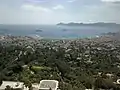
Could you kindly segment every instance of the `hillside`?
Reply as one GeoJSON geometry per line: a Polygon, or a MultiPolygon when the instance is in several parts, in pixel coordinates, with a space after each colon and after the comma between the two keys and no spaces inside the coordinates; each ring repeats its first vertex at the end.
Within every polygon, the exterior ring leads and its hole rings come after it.
{"type": "Polygon", "coordinates": [[[5,36],[1,36],[0,39],[0,80],[14,81],[18,81],[30,83],[39,83],[40,80],[47,79],[58,80],[60,83],[60,89],[63,90],[83,90],[86,88],[92,88],[93,85],[96,88],[102,88],[106,89],[110,88],[114,88],[114,90],[118,90],[120,89],[120,87],[113,83],[113,82],[117,82],[115,81],[120,78],[120,42],[116,40],[116,41],[108,37],[103,37],[91,39],[66,40],[40,40],[29,37],[23,37],[5,36]],[[110,76],[108,75],[112,75],[112,77],[110,76]]]}

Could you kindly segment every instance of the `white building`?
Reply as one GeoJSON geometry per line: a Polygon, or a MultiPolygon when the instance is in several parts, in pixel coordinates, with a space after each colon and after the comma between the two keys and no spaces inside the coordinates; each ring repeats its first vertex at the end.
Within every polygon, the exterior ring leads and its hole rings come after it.
{"type": "Polygon", "coordinates": [[[58,81],[54,80],[41,80],[39,86],[39,90],[58,90],[58,81]]]}
{"type": "Polygon", "coordinates": [[[23,90],[24,88],[24,83],[23,82],[19,82],[7,81],[3,81],[1,87],[0,85],[0,90],[5,90],[6,86],[9,86],[14,89],[19,89],[23,90]]]}
{"type": "Polygon", "coordinates": [[[33,90],[39,90],[39,84],[37,83],[33,83],[32,86],[33,90]]]}

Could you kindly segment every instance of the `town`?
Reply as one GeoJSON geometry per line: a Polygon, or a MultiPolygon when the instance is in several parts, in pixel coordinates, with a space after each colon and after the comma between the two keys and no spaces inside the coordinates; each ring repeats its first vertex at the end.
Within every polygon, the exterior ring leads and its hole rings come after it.
{"type": "Polygon", "coordinates": [[[120,41],[112,37],[107,36],[103,36],[94,38],[74,39],[46,39],[34,38],[26,36],[22,37],[23,36],[13,36],[7,35],[5,36],[1,35],[0,38],[0,84],[1,82],[0,90],[8,90],[17,89],[28,90],[26,89],[33,90],[59,90],[57,89],[64,90],[101,90],[99,89],[106,90],[120,90],[120,41]],[[43,84],[43,89],[42,87],[43,84]],[[11,87],[12,89],[9,88],[11,87]]]}

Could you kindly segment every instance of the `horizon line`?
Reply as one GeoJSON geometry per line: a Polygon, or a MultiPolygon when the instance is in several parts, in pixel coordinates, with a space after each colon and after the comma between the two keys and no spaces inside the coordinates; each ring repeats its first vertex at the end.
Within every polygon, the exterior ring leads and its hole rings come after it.
{"type": "Polygon", "coordinates": [[[19,24],[17,23],[18,24],[12,23],[13,24],[8,23],[8,24],[7,23],[3,24],[5,23],[0,23],[0,25],[54,25],[61,24],[59,23],[66,24],[74,23],[79,24],[95,24],[99,23],[110,24],[120,24],[120,23],[112,22],[59,22],[55,24],[31,24],[27,23],[29,24],[23,23],[24,24],[20,23],[19,24]]]}

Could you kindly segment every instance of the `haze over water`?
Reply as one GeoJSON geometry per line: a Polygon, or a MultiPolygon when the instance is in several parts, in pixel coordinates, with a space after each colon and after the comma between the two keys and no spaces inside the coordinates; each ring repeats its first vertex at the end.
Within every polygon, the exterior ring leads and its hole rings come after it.
{"type": "Polygon", "coordinates": [[[0,34],[3,35],[8,35],[8,34],[16,36],[38,36],[46,38],[76,38],[93,37],[98,36],[104,33],[113,32],[117,32],[120,30],[120,26],[118,27],[111,27],[111,25],[106,27],[98,26],[92,27],[94,26],[83,26],[71,27],[73,26],[67,27],[60,26],[54,25],[60,22],[67,23],[71,22],[80,23],[95,23],[99,22],[110,23],[115,23],[120,24],[120,17],[119,19],[120,13],[120,0],[0,0],[0,34]],[[37,31],[35,30],[41,30],[39,31],[35,32],[37,31]]]}
{"type": "Polygon", "coordinates": [[[103,34],[103,33],[114,32],[118,32],[120,31],[120,27],[111,27],[105,26],[107,27],[94,26],[96,27],[92,26],[65,26],[49,25],[0,25],[0,35],[6,35],[10,34],[8,35],[19,36],[39,36],[45,38],[55,38],[53,39],[57,38],[61,39],[62,38],[77,38],[92,37],[99,36],[103,34]]]}

